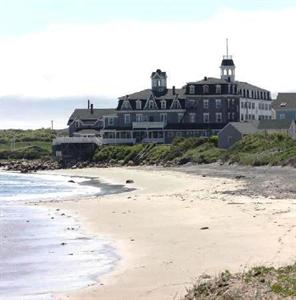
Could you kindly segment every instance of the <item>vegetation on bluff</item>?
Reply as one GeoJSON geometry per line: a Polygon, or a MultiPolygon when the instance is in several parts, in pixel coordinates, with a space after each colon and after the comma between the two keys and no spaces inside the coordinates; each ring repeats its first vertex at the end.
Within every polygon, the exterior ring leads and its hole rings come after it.
{"type": "Polygon", "coordinates": [[[170,145],[150,145],[152,144],[144,145],[122,146],[101,146],[96,152],[93,158],[94,162],[107,163],[111,163],[124,165],[128,164],[143,165],[151,165],[158,164],[156,165],[184,164],[188,162],[199,163],[211,163],[217,161],[221,156],[224,151],[217,148],[217,137],[213,137],[209,138],[178,138],[170,145]]]}
{"type": "Polygon", "coordinates": [[[30,159],[28,160],[37,159],[46,159],[51,157],[51,148],[52,140],[55,136],[56,132],[49,129],[27,130],[17,130],[11,129],[9,130],[0,130],[0,159],[30,159]]]}
{"type": "Polygon", "coordinates": [[[262,266],[253,268],[246,273],[232,274],[228,271],[223,272],[218,276],[214,278],[205,275],[201,277],[193,287],[188,290],[186,295],[183,300],[196,300],[200,299],[207,300],[238,299],[250,300],[253,299],[294,299],[296,296],[296,265],[281,267],[282,268],[266,267],[262,266]]]}
{"type": "Polygon", "coordinates": [[[200,164],[205,164],[219,161],[225,163],[237,163],[243,165],[259,166],[268,165],[287,165],[296,163],[296,141],[284,134],[275,133],[273,134],[258,134],[246,136],[229,150],[224,150],[217,148],[217,137],[205,138],[178,138],[170,145],[145,145],[123,146],[104,146],[99,148],[92,159],[96,162],[125,165],[127,164],[144,165],[182,165],[189,162],[200,164]]]}

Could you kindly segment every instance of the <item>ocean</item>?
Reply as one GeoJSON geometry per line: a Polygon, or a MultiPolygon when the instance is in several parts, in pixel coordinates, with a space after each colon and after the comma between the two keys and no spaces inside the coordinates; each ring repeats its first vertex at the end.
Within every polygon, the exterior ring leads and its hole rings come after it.
{"type": "Polygon", "coordinates": [[[46,208],[33,205],[38,202],[52,200],[57,201],[79,195],[93,195],[102,193],[101,187],[88,185],[85,178],[69,178],[62,176],[37,175],[0,172],[0,299],[11,300],[18,299],[31,300],[50,300],[53,293],[73,290],[95,284],[102,275],[111,272],[114,267],[120,259],[110,241],[91,236],[87,236],[81,233],[80,228],[81,224],[76,219],[57,209],[53,211],[46,208]],[[76,182],[68,182],[72,179],[76,182]]]}

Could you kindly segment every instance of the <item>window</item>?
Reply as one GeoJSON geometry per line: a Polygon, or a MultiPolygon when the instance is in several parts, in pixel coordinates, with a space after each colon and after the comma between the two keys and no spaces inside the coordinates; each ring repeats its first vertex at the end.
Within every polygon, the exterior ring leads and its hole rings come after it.
{"type": "Polygon", "coordinates": [[[129,101],[130,100],[124,100],[122,105],[122,109],[127,110],[131,108],[129,101]]]}
{"type": "Polygon", "coordinates": [[[221,99],[216,99],[216,109],[220,109],[222,105],[221,104],[221,99]]]}
{"type": "Polygon", "coordinates": [[[114,119],[110,117],[108,119],[107,117],[107,122],[109,126],[113,126],[114,124],[114,119]]]}
{"type": "Polygon", "coordinates": [[[189,93],[191,94],[195,94],[195,86],[194,85],[190,85],[189,88],[189,93]]]}
{"type": "Polygon", "coordinates": [[[151,100],[149,100],[148,107],[150,109],[154,109],[154,102],[151,100]]]}
{"type": "Polygon", "coordinates": [[[78,120],[76,121],[75,122],[75,128],[79,128],[80,126],[80,121],[78,120]]]}
{"type": "Polygon", "coordinates": [[[241,115],[241,121],[245,120],[244,119],[244,115],[242,113],[241,115]]]}
{"type": "Polygon", "coordinates": [[[166,109],[166,102],[167,101],[163,100],[161,102],[161,109],[166,109]]]}
{"type": "Polygon", "coordinates": [[[137,100],[136,103],[136,108],[137,110],[141,110],[142,108],[142,104],[140,100],[137,100]]]}
{"type": "Polygon", "coordinates": [[[216,122],[218,123],[222,123],[222,113],[216,113],[216,122]]]}
{"type": "Polygon", "coordinates": [[[167,114],[165,113],[161,113],[160,116],[160,121],[166,123],[167,123],[167,114]]]}
{"type": "Polygon", "coordinates": [[[216,85],[216,94],[221,94],[221,85],[216,85]]]}
{"type": "Polygon", "coordinates": [[[232,116],[232,120],[235,120],[235,113],[233,111],[232,116]]]}
{"type": "Polygon", "coordinates": [[[203,122],[205,123],[209,123],[209,113],[204,113],[203,116],[203,122]]]}
{"type": "Polygon", "coordinates": [[[241,108],[244,108],[244,102],[241,102],[241,108]]]}
{"type": "Polygon", "coordinates": [[[203,88],[203,92],[204,94],[208,94],[209,92],[209,86],[208,85],[204,85],[203,88]]]}
{"type": "Polygon", "coordinates": [[[181,123],[181,121],[183,117],[183,113],[178,113],[178,123],[181,123]]]}
{"type": "Polygon", "coordinates": [[[255,109],[255,103],[252,103],[252,109],[255,109]]]}
{"type": "Polygon", "coordinates": [[[143,115],[141,114],[136,114],[136,122],[142,122],[143,120],[143,115]]]}
{"type": "Polygon", "coordinates": [[[236,104],[235,103],[235,99],[232,99],[232,105],[236,104]]]}
{"type": "Polygon", "coordinates": [[[195,123],[195,119],[196,115],[195,113],[191,113],[189,114],[190,122],[191,123],[195,123]]]}
{"type": "Polygon", "coordinates": [[[285,113],[280,113],[279,115],[279,119],[282,120],[286,119],[286,117],[285,113]]]}
{"type": "Polygon", "coordinates": [[[204,101],[203,99],[203,105],[204,109],[208,109],[209,107],[209,100],[205,99],[204,101]]]}
{"type": "Polygon", "coordinates": [[[125,114],[124,117],[124,123],[126,124],[130,124],[131,119],[130,118],[130,114],[125,114]]]}

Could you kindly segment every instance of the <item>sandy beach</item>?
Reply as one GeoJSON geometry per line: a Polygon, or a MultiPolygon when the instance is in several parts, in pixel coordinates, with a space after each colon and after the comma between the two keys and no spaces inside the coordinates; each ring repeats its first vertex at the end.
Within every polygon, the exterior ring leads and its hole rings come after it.
{"type": "MultiPolygon", "coordinates": [[[[127,179],[132,179],[135,183],[127,185],[137,189],[125,193],[70,200],[45,204],[55,209],[60,209],[79,219],[88,233],[112,240],[122,259],[113,272],[100,279],[98,284],[78,291],[54,295],[54,299],[82,299],[86,300],[99,299],[129,300],[146,299],[152,300],[173,299],[180,299],[198,276],[205,273],[216,274],[226,269],[232,272],[242,271],[259,264],[278,265],[295,262],[296,232],[296,199],[293,192],[282,198],[283,193],[267,193],[276,185],[267,177],[268,171],[257,178],[264,178],[265,184],[256,179],[256,171],[248,171],[253,173],[254,191],[250,186],[250,180],[244,176],[224,176],[222,172],[215,174],[215,167],[212,167],[211,172],[201,168],[197,171],[144,168],[123,168],[64,170],[54,171],[54,174],[93,177],[107,183],[125,184],[127,179]]],[[[275,174],[274,178],[280,178],[275,174]]]]}

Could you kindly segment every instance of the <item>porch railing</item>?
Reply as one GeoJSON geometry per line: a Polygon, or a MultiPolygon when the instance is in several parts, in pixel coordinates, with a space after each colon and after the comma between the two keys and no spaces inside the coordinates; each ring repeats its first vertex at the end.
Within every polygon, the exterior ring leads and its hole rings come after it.
{"type": "Polygon", "coordinates": [[[148,129],[159,128],[163,129],[166,125],[166,123],[164,122],[134,122],[132,123],[133,129],[148,129]]]}

